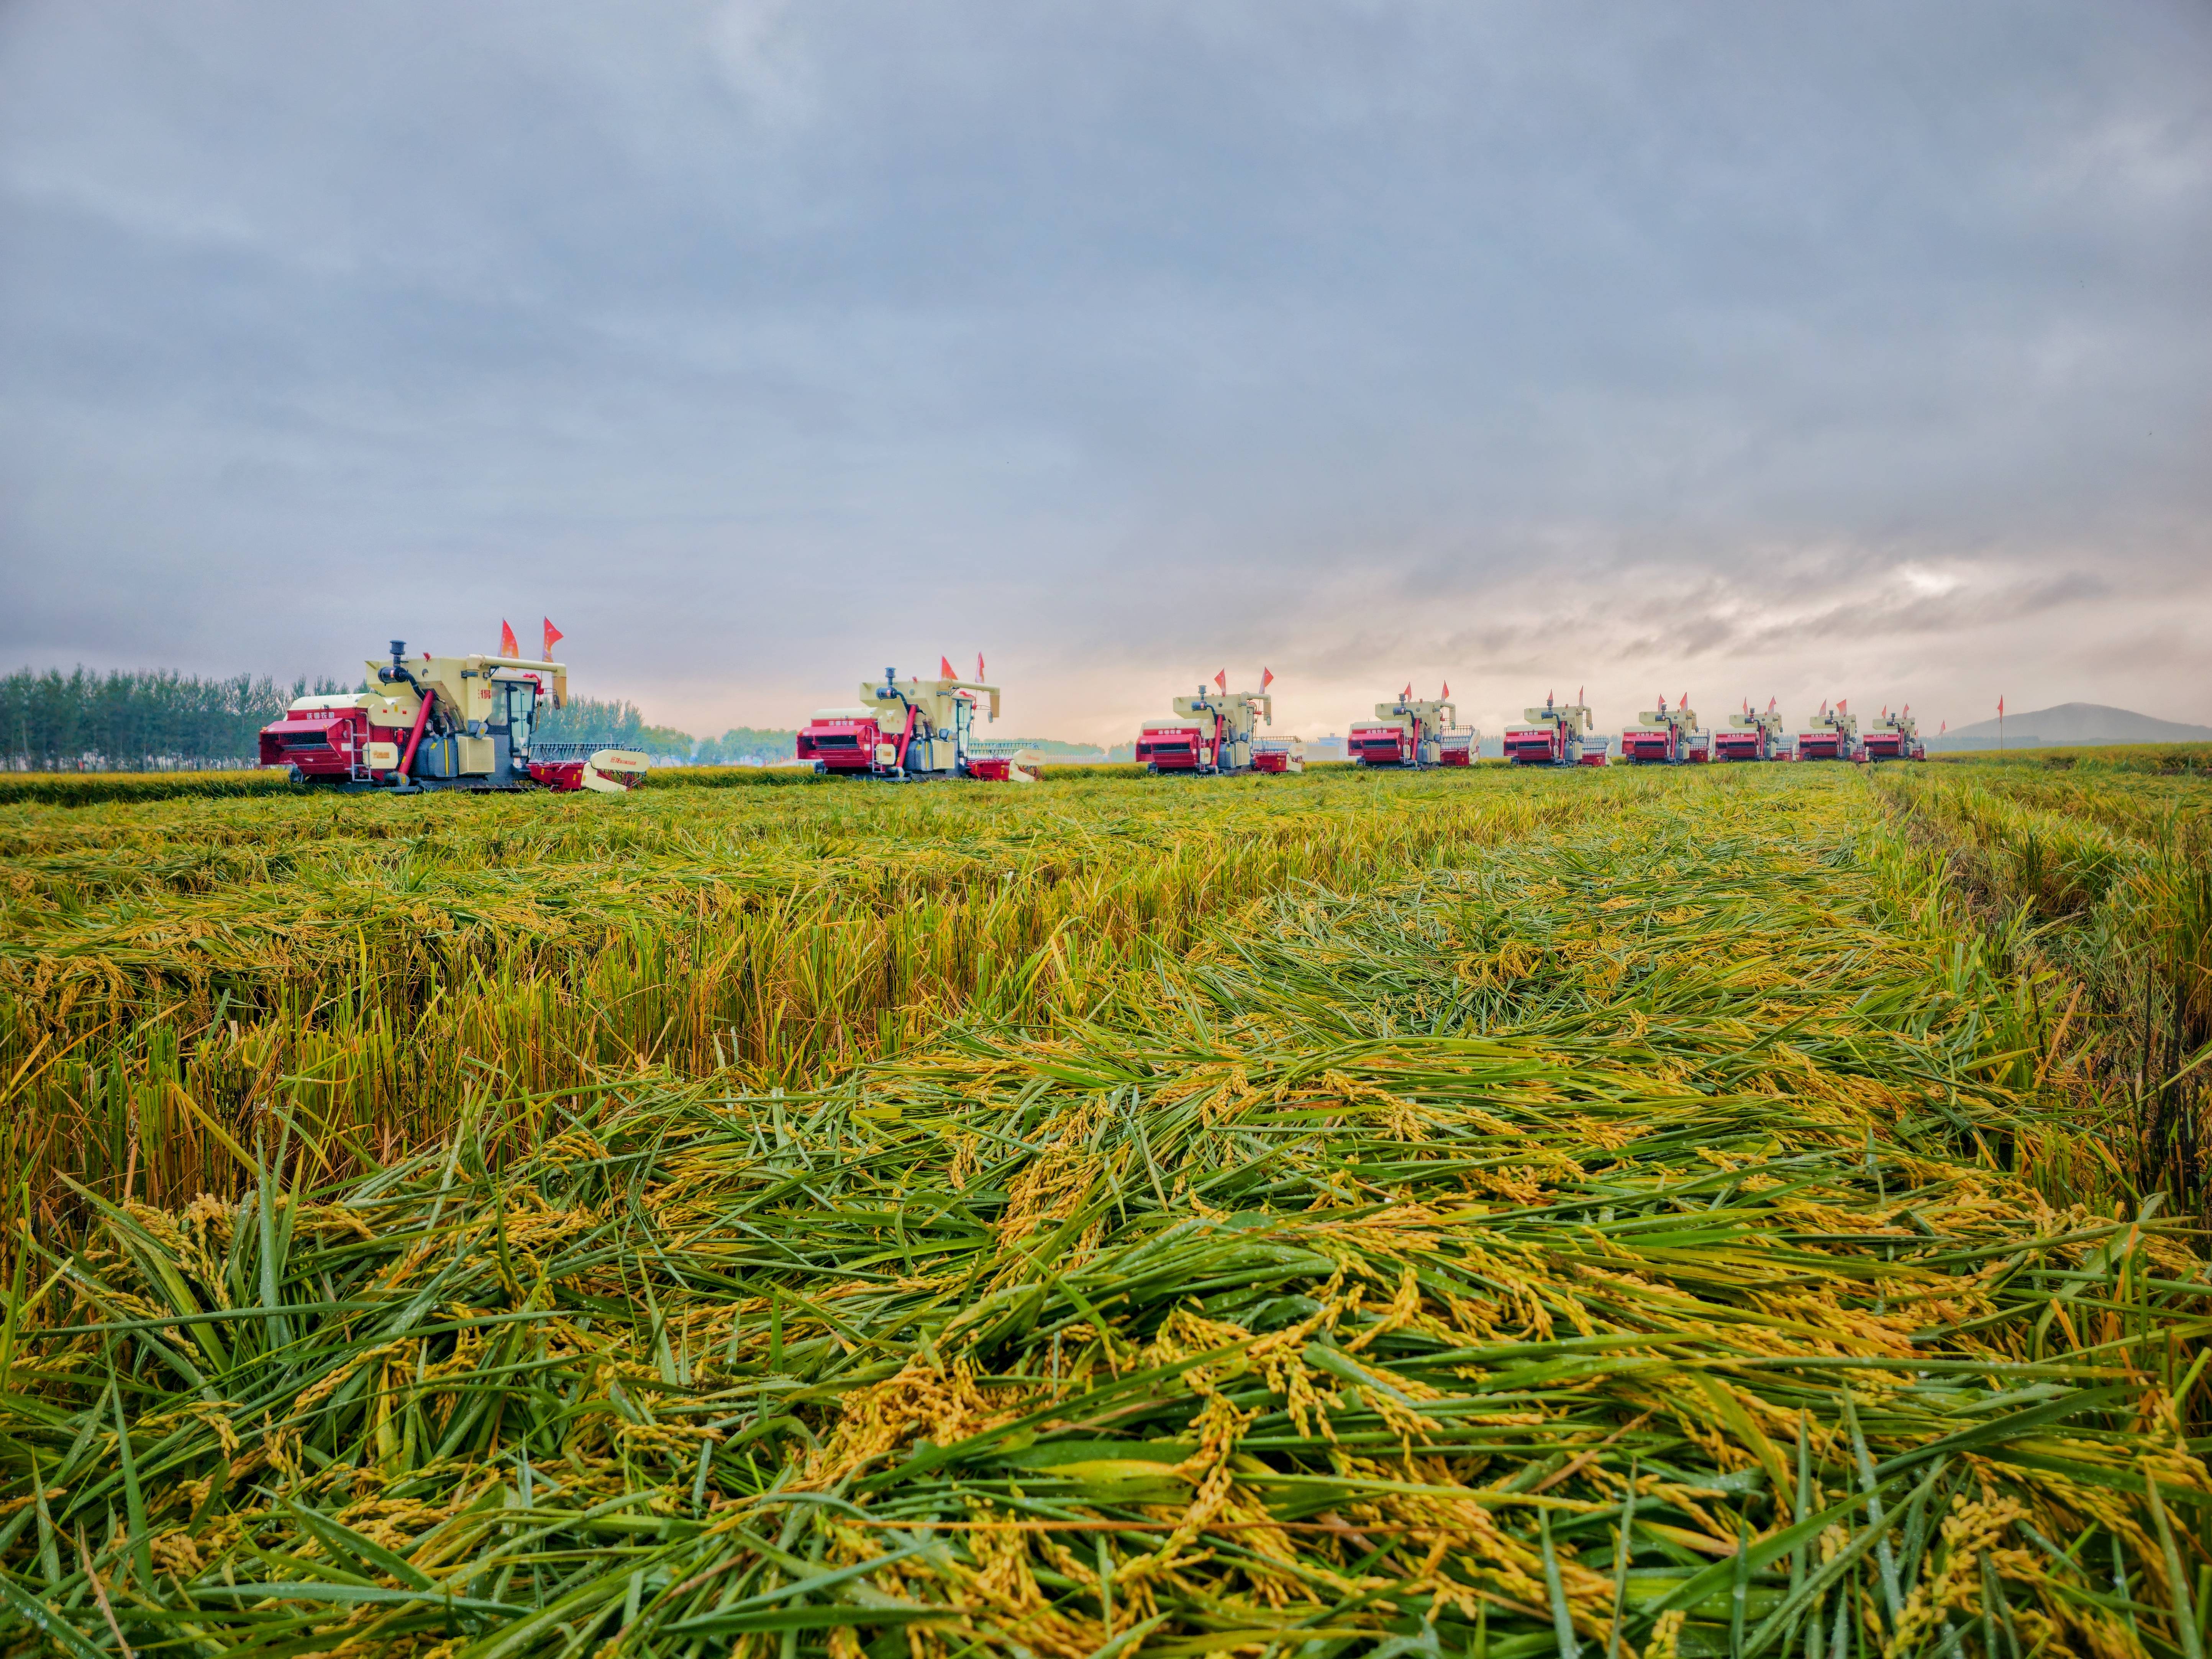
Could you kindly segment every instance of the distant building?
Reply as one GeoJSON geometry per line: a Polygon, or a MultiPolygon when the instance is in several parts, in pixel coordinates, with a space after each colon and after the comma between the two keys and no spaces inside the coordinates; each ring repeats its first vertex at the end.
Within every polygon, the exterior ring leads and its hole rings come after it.
{"type": "Polygon", "coordinates": [[[1328,733],[1317,738],[1309,740],[1306,746],[1306,756],[1309,762],[1341,762],[1346,758],[1345,740],[1341,734],[1328,733]]]}

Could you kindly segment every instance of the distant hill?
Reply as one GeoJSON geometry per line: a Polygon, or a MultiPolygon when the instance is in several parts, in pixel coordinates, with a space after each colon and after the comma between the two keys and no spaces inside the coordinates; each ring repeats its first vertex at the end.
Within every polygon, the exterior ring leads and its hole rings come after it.
{"type": "MultiPolygon", "coordinates": [[[[2212,743],[2212,727],[2170,721],[2112,707],[2073,702],[2040,710],[2008,714],[2002,723],[2002,742],[2008,747],[2145,743],[2212,743]]],[[[1995,718],[1953,730],[1940,738],[1929,738],[1930,750],[1995,747],[2000,740],[1999,723],[1995,718]]]]}

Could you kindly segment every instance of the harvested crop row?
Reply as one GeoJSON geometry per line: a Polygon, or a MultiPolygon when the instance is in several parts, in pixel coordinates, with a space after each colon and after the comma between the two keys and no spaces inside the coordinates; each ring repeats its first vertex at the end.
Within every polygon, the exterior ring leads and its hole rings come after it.
{"type": "Polygon", "coordinates": [[[669,1084],[486,1104],[530,1150],[490,1170],[475,1119],[446,1147],[337,1191],[291,1193],[266,1177],[240,1203],[107,1210],[98,1251],[39,1265],[46,1291],[9,1329],[15,1509],[0,1535],[17,1612],[97,1632],[101,1597],[131,1644],[278,1652],[969,1654],[1481,1652],[2185,1652],[2194,1634],[2211,1484],[2185,1430],[2211,1323],[2203,1265],[2170,1223],[2048,1205],[2008,1170],[2066,1133],[2037,1122],[2029,1091],[2047,1028],[1934,903],[1936,869],[1881,830],[1853,777],[1715,777],[1350,897],[1295,890],[1204,928],[1194,950],[1126,963],[1046,1038],[973,1020],[935,1051],[860,1068],[829,1090],[765,1097],[669,1084]]]}

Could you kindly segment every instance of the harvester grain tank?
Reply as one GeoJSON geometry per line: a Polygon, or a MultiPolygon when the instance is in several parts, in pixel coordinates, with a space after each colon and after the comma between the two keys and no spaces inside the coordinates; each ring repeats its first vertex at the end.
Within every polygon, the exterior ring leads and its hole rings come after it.
{"type": "Polygon", "coordinates": [[[1639,713],[1641,725],[1622,733],[1622,757],[1631,764],[1680,763],[1706,757],[1710,751],[1708,737],[1704,752],[1698,752],[1698,738],[1706,737],[1698,730],[1696,713],[1688,706],[1686,693],[1671,710],[1662,695],[1656,709],[1639,713]]]}
{"type": "Polygon", "coordinates": [[[1356,765],[1370,768],[1400,767],[1418,769],[1469,765],[1479,751],[1479,733],[1455,727],[1456,711],[1447,685],[1437,700],[1416,700],[1409,685],[1397,699],[1375,705],[1375,720],[1352,726],[1347,734],[1346,752],[1356,765]]]}
{"type": "Polygon", "coordinates": [[[1211,689],[1201,684],[1194,696],[1173,699],[1174,719],[1148,723],[1139,731],[1134,757],[1151,774],[1219,775],[1255,769],[1257,726],[1272,724],[1271,672],[1264,672],[1259,691],[1229,692],[1225,671],[1217,676],[1211,689]]]}
{"type": "Polygon", "coordinates": [[[912,780],[964,777],[989,781],[1034,781],[1035,769],[1010,758],[974,753],[975,714],[987,699],[988,720],[995,721],[1000,711],[1001,689],[984,682],[980,672],[975,680],[961,678],[942,658],[939,678],[926,681],[912,676],[902,683],[888,666],[882,682],[861,684],[858,705],[819,709],[797,735],[796,759],[829,775],[912,780]]]}
{"type": "Polygon", "coordinates": [[[1753,711],[1747,698],[1741,713],[1730,718],[1730,728],[1715,733],[1713,759],[1717,762],[1749,762],[1780,760],[1787,756],[1783,720],[1776,711],[1772,698],[1766,711],[1753,711]]]}
{"type": "Polygon", "coordinates": [[[1847,700],[1839,700],[1832,710],[1825,702],[1809,729],[1798,733],[1796,757],[1800,761],[1857,761],[1866,757],[1858,739],[1856,718],[1847,712],[1847,700]]]}
{"type": "Polygon", "coordinates": [[[1880,719],[1866,732],[1863,744],[1864,757],[1869,761],[1901,759],[1925,761],[1926,748],[1917,732],[1917,720],[1911,715],[1908,706],[1893,714],[1885,708],[1880,719]]]}
{"type": "Polygon", "coordinates": [[[1524,709],[1524,725],[1507,729],[1504,740],[1504,757],[1515,765],[1605,765],[1607,740],[1593,735],[1591,712],[1578,693],[1575,704],[1558,705],[1548,692],[1545,705],[1524,709]]]}
{"type": "Polygon", "coordinates": [[[428,791],[508,792],[534,789],[621,793],[641,782],[649,764],[644,754],[595,742],[548,743],[533,736],[544,703],[558,709],[567,703],[567,666],[555,660],[523,658],[514,652],[410,658],[403,641],[392,641],[389,660],[368,659],[363,691],[302,697],[259,733],[260,764],[287,767],[293,781],[350,792],[383,789],[404,794],[428,791]]]}

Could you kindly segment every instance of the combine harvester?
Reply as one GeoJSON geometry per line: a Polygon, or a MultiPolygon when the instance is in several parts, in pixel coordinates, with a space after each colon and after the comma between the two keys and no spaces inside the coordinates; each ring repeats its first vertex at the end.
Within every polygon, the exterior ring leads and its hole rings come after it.
{"type": "Polygon", "coordinates": [[[1858,741],[1856,720],[1847,712],[1847,700],[1839,700],[1832,712],[1825,702],[1813,724],[1814,728],[1798,733],[1796,758],[1799,761],[1862,761],[1866,752],[1858,741]]]}
{"type": "Polygon", "coordinates": [[[1557,705],[1548,692],[1545,706],[1524,709],[1525,726],[1508,728],[1504,739],[1505,758],[1516,765],[1606,766],[1610,739],[1593,734],[1591,712],[1578,692],[1575,705],[1557,705]]]}
{"type": "Polygon", "coordinates": [[[975,679],[961,679],[942,657],[939,678],[925,682],[911,677],[902,684],[888,666],[883,682],[861,685],[860,706],[819,709],[797,735],[795,761],[824,775],[905,780],[966,778],[994,781],[1036,781],[1040,769],[1022,757],[975,754],[974,718],[980,698],[988,697],[988,720],[995,721],[1000,711],[1000,689],[984,682],[981,656],[975,679]]]}
{"type": "Polygon", "coordinates": [[[1688,707],[1686,692],[1671,711],[1663,696],[1658,699],[1657,710],[1640,712],[1641,726],[1623,732],[1622,752],[1624,760],[1632,764],[1674,764],[1707,760],[1710,753],[1710,735],[1698,731],[1696,713],[1688,707]]]}
{"type": "MultiPolygon", "coordinates": [[[[1140,731],[1135,747],[1135,759],[1145,765],[1147,775],[1176,774],[1206,775],[1289,769],[1279,764],[1261,768],[1256,729],[1260,724],[1272,725],[1271,671],[1263,670],[1259,691],[1230,693],[1224,670],[1216,676],[1212,691],[1201,684],[1194,696],[1173,699],[1174,720],[1146,724],[1140,731]]],[[[1303,770],[1303,744],[1299,744],[1297,769],[1303,770]]]]}
{"type": "Polygon", "coordinates": [[[260,764],[287,767],[292,781],[351,793],[380,790],[403,794],[442,790],[624,793],[642,782],[649,764],[646,755],[593,742],[555,743],[533,739],[541,701],[560,708],[567,702],[567,668],[550,657],[558,634],[548,623],[545,660],[520,658],[509,629],[502,654],[407,658],[404,641],[392,641],[390,661],[366,660],[368,691],[302,697],[258,734],[260,764]]]}
{"type": "Polygon", "coordinates": [[[1731,729],[1715,733],[1713,759],[1717,762],[1753,762],[1781,760],[1787,758],[1784,725],[1771,698],[1767,711],[1752,711],[1746,698],[1742,713],[1730,718],[1731,729]]]}
{"type": "Polygon", "coordinates": [[[1420,769],[1434,767],[1467,767],[1479,754],[1479,733],[1455,728],[1456,711],[1447,684],[1437,701],[1413,700],[1410,684],[1397,700],[1375,705],[1376,720],[1350,727],[1346,750],[1355,765],[1366,768],[1402,767],[1420,769]]]}
{"type": "Polygon", "coordinates": [[[1866,733],[1863,746],[1863,757],[1869,761],[1899,760],[1925,761],[1926,748],[1917,732],[1917,720],[1910,714],[1909,705],[1893,715],[1885,708],[1881,718],[1866,733]]]}

